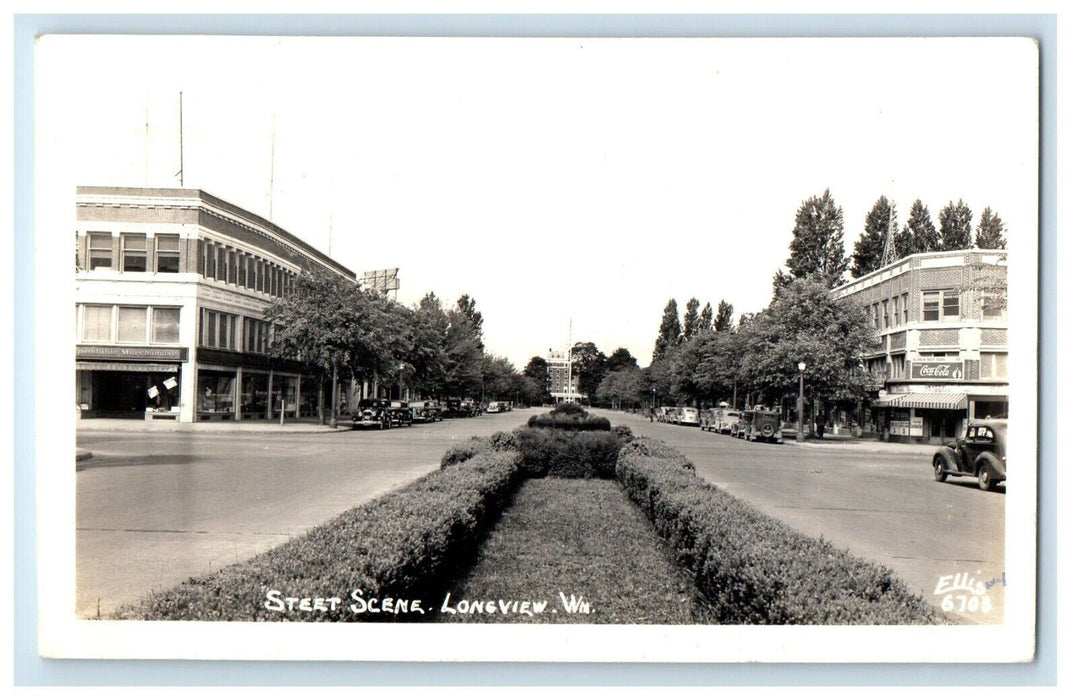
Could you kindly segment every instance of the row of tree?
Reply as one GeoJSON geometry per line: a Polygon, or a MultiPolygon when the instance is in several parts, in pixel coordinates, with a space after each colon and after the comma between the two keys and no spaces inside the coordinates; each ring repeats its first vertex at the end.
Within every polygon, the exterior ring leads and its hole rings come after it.
{"type": "Polygon", "coordinates": [[[845,255],[843,210],[835,202],[828,189],[820,196],[813,196],[802,203],[796,215],[786,272],[778,271],[772,280],[776,291],[792,279],[817,276],[833,288],[844,282],[847,270],[855,279],[882,267],[886,237],[889,230],[894,230],[896,260],[914,253],[967,249],[975,246],[982,249],[1002,249],[1006,247],[1005,227],[1000,217],[988,207],[983,210],[974,238],[971,231],[972,213],[964,201],[951,202],[941,210],[938,229],[928,209],[919,199],[912,205],[906,225],[899,232],[896,220],[896,207],[884,196],[879,199],[866,216],[864,230],[856,242],[851,256],[845,255]]]}
{"type": "Polygon", "coordinates": [[[539,402],[546,387],[519,373],[507,359],[486,353],[482,335],[483,318],[472,298],[463,294],[453,306],[446,306],[431,292],[412,308],[339,276],[315,271],[299,276],[290,295],[278,300],[268,313],[273,330],[270,346],[273,356],[298,360],[329,377],[336,379],[379,380],[386,396],[396,384],[406,384],[418,395],[428,397],[470,397],[481,400],[510,399],[520,402],[539,402]]]}

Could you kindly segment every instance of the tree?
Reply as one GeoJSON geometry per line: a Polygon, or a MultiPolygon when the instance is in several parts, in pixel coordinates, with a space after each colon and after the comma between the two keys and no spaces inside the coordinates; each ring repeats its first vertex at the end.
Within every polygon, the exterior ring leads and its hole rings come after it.
{"type": "Polygon", "coordinates": [[[711,302],[707,302],[700,312],[698,325],[696,333],[706,332],[712,329],[714,313],[710,303],[711,302]]]}
{"type": "Polygon", "coordinates": [[[423,395],[438,396],[444,394],[445,388],[446,356],[445,338],[448,325],[448,317],[437,297],[432,292],[424,296],[408,316],[410,347],[405,360],[412,368],[410,380],[413,387],[423,395]]]}
{"type": "Polygon", "coordinates": [[[619,347],[611,353],[607,360],[606,364],[608,372],[617,372],[626,369],[638,368],[638,363],[635,357],[625,347],[619,347]]]}
{"type": "Polygon", "coordinates": [[[698,329],[700,316],[699,315],[700,302],[697,298],[693,297],[687,302],[682,329],[683,336],[687,340],[694,336],[698,329]]]}
{"type": "Polygon", "coordinates": [[[885,196],[881,196],[866,216],[864,229],[860,237],[855,244],[851,260],[851,276],[856,279],[881,268],[885,241],[895,217],[894,209],[891,203],[885,196]]]}
{"type": "Polygon", "coordinates": [[[821,197],[812,197],[802,203],[797,213],[790,248],[791,252],[786,264],[791,277],[798,279],[813,277],[821,279],[830,287],[836,286],[845,274],[849,260],[844,254],[843,241],[843,211],[835,203],[828,188],[821,197]]]}
{"type": "Polygon", "coordinates": [[[483,349],[482,333],[483,317],[481,313],[476,310],[476,301],[468,295],[464,293],[457,301],[457,310],[468,322],[474,330],[475,337],[478,340],[480,349],[483,349]]]}
{"type": "Polygon", "coordinates": [[[675,299],[670,299],[664,309],[653,354],[653,364],[656,359],[663,356],[669,348],[676,346],[681,340],[682,329],[678,315],[677,303],[675,299]]]}
{"type": "Polygon", "coordinates": [[[600,400],[610,404],[616,409],[621,409],[626,403],[631,404],[639,402],[645,394],[644,375],[643,371],[637,367],[628,367],[605,375],[597,390],[597,395],[600,400]]]}
{"type": "Polygon", "coordinates": [[[589,397],[594,396],[606,370],[606,357],[593,342],[578,342],[572,346],[572,367],[573,375],[577,377],[580,392],[589,397]]]}
{"type": "Polygon", "coordinates": [[[1007,244],[1003,235],[1005,228],[1000,217],[986,206],[982,213],[976,234],[976,247],[982,249],[1005,249],[1007,244]]]}
{"type": "Polygon", "coordinates": [[[540,389],[539,398],[532,403],[546,403],[549,395],[549,388],[550,384],[549,373],[549,364],[543,357],[535,356],[530,359],[523,372],[524,377],[530,379],[536,383],[540,389]]]}
{"type": "Polygon", "coordinates": [[[967,249],[971,247],[971,227],[972,213],[964,201],[960,199],[957,204],[950,202],[940,212],[941,249],[946,251],[967,249]]]}
{"type": "Polygon", "coordinates": [[[395,367],[407,349],[407,329],[399,307],[381,295],[361,288],[353,281],[325,272],[302,273],[296,280],[291,293],[276,300],[267,314],[274,331],[270,351],[273,356],[298,360],[333,377],[330,422],[331,426],[336,426],[337,382],[339,375],[356,376],[367,372],[384,373],[395,367]]]}
{"type": "Polygon", "coordinates": [[[482,384],[484,397],[491,397],[495,400],[518,400],[516,394],[519,387],[516,369],[507,358],[488,354],[483,356],[482,365],[482,384]]]}
{"type": "Polygon", "coordinates": [[[458,307],[447,312],[447,323],[444,343],[445,351],[445,391],[448,396],[472,397],[481,397],[484,387],[482,382],[484,361],[483,344],[473,317],[466,310],[462,310],[458,302],[458,307]]]}
{"type": "Polygon", "coordinates": [[[719,303],[716,308],[713,326],[714,330],[720,332],[731,330],[734,310],[732,304],[728,303],[724,298],[719,303]]]}
{"type": "Polygon", "coordinates": [[[919,198],[912,205],[907,223],[902,232],[902,247],[896,240],[896,247],[899,257],[906,257],[904,255],[937,251],[942,248],[942,241],[929,211],[919,198]],[[908,250],[902,251],[906,244],[908,240],[908,250]]]}

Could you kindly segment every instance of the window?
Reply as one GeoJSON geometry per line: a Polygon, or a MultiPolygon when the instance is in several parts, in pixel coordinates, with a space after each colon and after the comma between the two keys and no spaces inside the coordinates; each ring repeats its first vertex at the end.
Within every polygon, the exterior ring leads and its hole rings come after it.
{"type": "Polygon", "coordinates": [[[204,245],[205,250],[204,259],[204,265],[203,276],[212,279],[215,275],[216,266],[215,253],[215,247],[213,243],[207,240],[204,245]]]}
{"type": "Polygon", "coordinates": [[[959,296],[957,292],[943,292],[943,318],[959,318],[959,296]]]}
{"type": "Polygon", "coordinates": [[[237,255],[236,251],[230,249],[227,254],[228,257],[227,282],[235,284],[237,279],[237,255]]]}
{"type": "Polygon", "coordinates": [[[243,253],[238,253],[238,270],[237,285],[241,287],[247,287],[247,256],[243,253]]]}
{"type": "Polygon", "coordinates": [[[923,306],[922,321],[936,321],[940,320],[939,295],[937,292],[923,294],[923,306]]]}
{"type": "Polygon", "coordinates": [[[899,297],[896,296],[892,298],[891,306],[893,311],[893,324],[895,327],[899,326],[901,322],[899,306],[899,297]]]}
{"type": "Polygon", "coordinates": [[[154,236],[156,252],[156,271],[159,273],[179,273],[179,268],[180,254],[179,235],[159,235],[154,236]]]}
{"type": "Polygon", "coordinates": [[[982,301],[982,318],[985,320],[991,320],[1000,321],[1005,320],[1005,305],[1004,301],[1001,297],[994,295],[987,295],[982,301]]]}
{"type": "Polygon", "coordinates": [[[889,309],[889,304],[888,300],[883,300],[882,305],[882,311],[883,325],[885,328],[889,328],[891,323],[891,319],[889,309]]]}
{"type": "Polygon", "coordinates": [[[909,308],[908,304],[909,298],[909,293],[905,293],[901,295],[902,317],[902,323],[904,324],[908,323],[909,319],[909,308]]]}
{"type": "Polygon", "coordinates": [[[201,344],[207,347],[214,347],[224,349],[236,349],[236,328],[238,316],[202,309],[201,344]]]}
{"type": "Polygon", "coordinates": [[[153,308],[153,332],[152,343],[179,343],[179,332],[180,312],[180,308],[153,308]]]}
{"type": "Polygon", "coordinates": [[[216,255],[217,262],[215,278],[220,281],[227,281],[227,257],[226,250],[221,246],[216,246],[215,256],[216,255]]]}
{"type": "Polygon", "coordinates": [[[112,306],[85,305],[83,311],[83,341],[111,341],[112,306]]]}
{"type": "Polygon", "coordinates": [[[117,333],[117,341],[131,343],[145,343],[147,335],[146,317],[147,313],[147,307],[119,307],[117,333]]]}
{"type": "Polygon", "coordinates": [[[1003,379],[1007,378],[1007,353],[981,353],[980,358],[980,374],[981,378],[1003,379]]]}
{"type": "Polygon", "coordinates": [[[880,328],[879,315],[879,304],[873,304],[872,311],[872,320],[873,328],[878,329],[880,328]]]}
{"type": "Polygon", "coordinates": [[[147,271],[147,261],[146,234],[122,233],[121,238],[123,267],[122,268],[124,272],[143,272],[147,271]]]}
{"type": "Polygon", "coordinates": [[[111,233],[94,233],[92,232],[88,234],[88,269],[92,270],[100,268],[107,269],[113,269],[113,238],[111,233]]]}

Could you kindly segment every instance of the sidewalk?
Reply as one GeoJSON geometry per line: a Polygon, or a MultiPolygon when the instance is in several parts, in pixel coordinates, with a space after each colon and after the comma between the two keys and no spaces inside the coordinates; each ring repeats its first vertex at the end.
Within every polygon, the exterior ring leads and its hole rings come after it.
{"type": "Polygon", "coordinates": [[[241,421],[227,420],[202,421],[194,423],[183,423],[173,420],[157,420],[111,419],[103,418],[81,419],[76,422],[76,433],[105,432],[206,432],[229,433],[317,433],[347,431],[351,430],[351,418],[338,418],[338,426],[335,430],[326,425],[320,424],[317,418],[286,418],[282,427],[279,420],[247,420],[241,421]]]}
{"type": "Polygon", "coordinates": [[[829,449],[878,453],[903,454],[917,454],[932,455],[940,447],[936,445],[914,444],[885,442],[875,438],[855,438],[848,436],[825,435],[822,440],[815,438],[807,439],[803,442],[797,443],[794,437],[784,437],[784,441],[802,448],[817,449],[829,449]]]}

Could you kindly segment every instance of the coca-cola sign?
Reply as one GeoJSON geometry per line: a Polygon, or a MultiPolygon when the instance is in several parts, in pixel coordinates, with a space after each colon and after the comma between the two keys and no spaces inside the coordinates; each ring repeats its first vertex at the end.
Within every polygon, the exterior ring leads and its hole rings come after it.
{"type": "Polygon", "coordinates": [[[937,381],[957,381],[963,379],[963,367],[961,362],[912,362],[912,379],[923,379],[937,381]]]}

